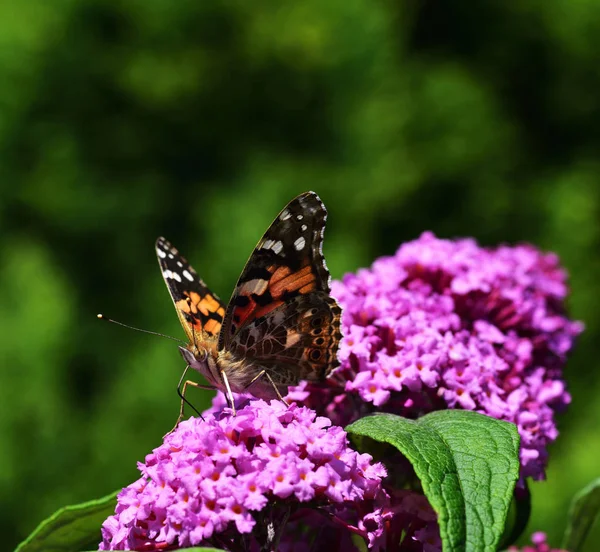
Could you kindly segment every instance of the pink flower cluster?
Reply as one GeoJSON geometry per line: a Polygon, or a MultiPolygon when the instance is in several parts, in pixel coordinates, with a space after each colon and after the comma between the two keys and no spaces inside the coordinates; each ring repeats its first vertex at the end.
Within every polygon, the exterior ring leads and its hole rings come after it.
{"type": "MultiPolygon", "coordinates": [[[[304,384],[290,390],[288,398],[305,406],[258,400],[239,401],[237,417],[232,417],[220,393],[203,420],[193,418],[180,424],[139,467],[143,477],[120,493],[116,513],[103,523],[101,550],[163,550],[200,544],[235,550],[275,549],[289,552],[357,550],[351,535],[361,535],[372,549],[440,551],[441,545],[436,516],[423,495],[406,489],[382,488],[386,468],[349,448],[342,426],[374,411],[386,411],[413,418],[435,410],[454,408],[473,410],[515,423],[521,435],[521,477],[544,478],[548,444],[558,437],[554,415],[571,401],[562,377],[562,366],[584,326],[567,318],[562,305],[567,294],[566,275],[554,254],[543,254],[529,245],[482,248],[473,240],[442,240],[427,232],[418,239],[401,246],[394,256],[386,257],[332,285],[332,292],[343,308],[344,337],[339,352],[341,365],[324,387],[304,384]]],[[[551,552],[543,533],[536,533],[523,552],[551,552]]]]}
{"type": "Polygon", "coordinates": [[[547,445],[558,436],[553,414],[571,402],[561,375],[564,362],[583,326],[564,315],[563,301],[567,294],[566,277],[555,255],[542,253],[528,245],[482,248],[472,239],[444,240],[425,232],[419,239],[402,245],[394,256],[377,259],[371,268],[346,275],[342,281],[333,282],[332,293],[342,305],[344,338],[339,355],[342,364],[327,390],[316,390],[303,385],[291,391],[290,398],[299,400],[342,426],[373,410],[384,410],[414,418],[433,410],[459,408],[478,411],[517,424],[521,437],[522,476],[543,479],[547,456],[547,445]]]}
{"type": "Polygon", "coordinates": [[[557,549],[551,548],[549,544],[547,543],[546,534],[542,532],[537,532],[532,534],[531,539],[533,546],[527,546],[520,548],[514,546],[508,547],[508,552],[568,552],[562,549],[557,549]]]}
{"type": "Polygon", "coordinates": [[[305,407],[287,406],[280,402],[253,401],[233,417],[228,410],[221,417],[193,418],[183,422],[139,466],[142,477],[119,494],[116,514],[103,523],[101,550],[156,549],[204,544],[234,549],[248,549],[267,542],[276,543],[283,536],[287,518],[301,506],[315,508],[326,517],[324,523],[332,520],[361,535],[374,547],[383,532],[382,506],[388,501],[380,483],[386,472],[383,465],[371,462],[371,456],[349,449],[345,432],[305,407]]]}

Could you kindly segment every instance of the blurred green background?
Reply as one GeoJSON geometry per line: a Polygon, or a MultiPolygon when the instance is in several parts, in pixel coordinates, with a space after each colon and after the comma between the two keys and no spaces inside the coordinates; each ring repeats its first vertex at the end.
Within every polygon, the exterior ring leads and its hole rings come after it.
{"type": "Polygon", "coordinates": [[[559,419],[561,436],[552,449],[547,481],[533,484],[534,515],[527,531],[544,530],[558,546],[571,494],[600,473],[599,328],[600,160],[600,3],[588,0],[444,2],[379,0],[279,2],[159,0],[6,0],[0,3],[0,529],[8,550],[57,507],[105,494],[137,478],[136,465],[174,424],[179,405],[175,390],[183,365],[174,343],[100,323],[97,311],[137,326],[183,336],[154,257],[153,242],[159,234],[173,241],[220,296],[226,300],[249,253],[278,210],[297,193],[317,190],[331,212],[324,249],[334,278],[357,269],[429,228],[444,238],[472,234],[483,244],[528,241],[559,253],[571,276],[570,312],[588,327],[565,373],[574,398],[570,411],[559,419]]]}

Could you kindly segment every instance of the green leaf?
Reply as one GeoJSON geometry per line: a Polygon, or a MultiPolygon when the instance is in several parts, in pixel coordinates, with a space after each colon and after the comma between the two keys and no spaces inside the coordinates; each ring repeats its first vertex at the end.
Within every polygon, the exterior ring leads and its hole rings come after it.
{"type": "MultiPolygon", "coordinates": [[[[100,541],[100,528],[103,521],[114,512],[118,491],[99,499],[76,505],[63,507],[39,525],[26,540],[19,545],[14,552],[78,552],[92,543],[100,541]]],[[[224,552],[220,549],[195,547],[182,549],[182,552],[224,552]]]]}
{"type": "Polygon", "coordinates": [[[577,493],[573,499],[570,507],[568,524],[563,541],[563,548],[572,552],[576,552],[580,549],[600,510],[600,478],[598,478],[577,493]]]}
{"type": "Polygon", "coordinates": [[[378,414],[360,419],[346,428],[348,432],[393,445],[409,460],[421,482],[425,494],[437,514],[444,552],[480,551],[491,552],[495,551],[503,530],[513,491],[519,472],[519,437],[515,425],[469,411],[446,410],[431,413],[415,421],[389,414],[378,414]]]}
{"type": "Polygon", "coordinates": [[[515,489],[513,502],[510,510],[514,510],[514,520],[510,532],[504,533],[500,548],[504,549],[516,542],[525,531],[531,515],[531,495],[527,481],[525,479],[524,487],[515,489]]]}
{"type": "Polygon", "coordinates": [[[100,528],[103,521],[115,511],[117,491],[102,498],[84,503],[64,507],[42,522],[17,548],[15,552],[77,552],[100,540],[100,528]]]}

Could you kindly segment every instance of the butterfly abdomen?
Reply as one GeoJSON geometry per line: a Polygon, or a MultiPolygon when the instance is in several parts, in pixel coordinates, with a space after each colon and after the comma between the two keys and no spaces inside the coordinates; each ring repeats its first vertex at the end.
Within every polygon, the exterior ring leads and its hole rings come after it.
{"type": "MultiPolygon", "coordinates": [[[[218,370],[225,375],[233,392],[238,393],[250,392],[257,397],[266,398],[272,398],[276,395],[272,392],[272,387],[267,378],[260,375],[265,369],[262,365],[244,357],[233,354],[231,351],[223,350],[218,353],[216,361],[218,370]],[[266,386],[269,393],[260,392],[260,390],[266,386]],[[248,385],[255,379],[256,379],[252,385],[248,385]]],[[[224,383],[221,375],[221,388],[223,391],[224,383]]]]}

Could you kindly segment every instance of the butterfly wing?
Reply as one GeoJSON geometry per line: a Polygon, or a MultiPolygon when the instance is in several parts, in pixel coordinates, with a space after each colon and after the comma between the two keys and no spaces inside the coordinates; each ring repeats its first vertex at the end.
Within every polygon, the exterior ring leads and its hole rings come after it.
{"type": "Polygon", "coordinates": [[[265,367],[276,384],[291,385],[302,379],[323,380],[337,365],[337,351],[341,335],[340,325],[341,309],[329,293],[330,276],[322,252],[323,236],[327,214],[324,205],[314,192],[307,192],[293,199],[281,212],[260,240],[240,277],[228,306],[219,340],[219,349],[225,348],[265,367]]]}
{"type": "Polygon", "coordinates": [[[159,237],[155,245],[157,257],[163,277],[175,306],[180,321],[191,343],[199,343],[209,338],[218,336],[222,325],[225,312],[225,306],[219,298],[211,292],[184,257],[164,238],[159,237]]]}
{"type": "MultiPolygon", "coordinates": [[[[233,347],[236,352],[267,370],[271,379],[282,395],[286,395],[288,386],[298,384],[299,380],[317,381],[322,382],[333,369],[338,366],[337,351],[342,336],[340,330],[341,310],[336,301],[324,292],[318,292],[295,297],[282,306],[240,329],[233,339],[233,347]]],[[[260,396],[271,399],[274,395],[271,383],[265,380],[256,383],[261,389],[260,396]]],[[[253,387],[249,390],[255,395],[259,395],[257,388],[253,387]]]]}

